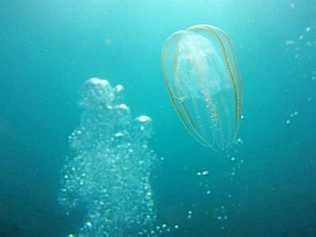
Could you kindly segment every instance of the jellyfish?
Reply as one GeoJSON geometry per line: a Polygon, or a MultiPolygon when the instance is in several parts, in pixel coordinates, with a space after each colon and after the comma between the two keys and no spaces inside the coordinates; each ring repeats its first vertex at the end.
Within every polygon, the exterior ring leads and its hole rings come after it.
{"type": "Polygon", "coordinates": [[[161,59],[164,79],[171,102],[171,103],[187,131],[201,144],[215,150],[224,150],[232,145],[236,140],[240,124],[241,116],[241,105],[242,99],[240,75],[231,41],[225,32],[215,26],[205,25],[195,25],[184,30],[181,30],[172,34],[165,42],[162,49],[161,59]]]}
{"type": "MultiPolygon", "coordinates": [[[[69,138],[69,142],[72,152],[66,159],[62,170],[60,191],[58,196],[58,200],[68,214],[79,207],[86,210],[81,227],[74,233],[69,233],[68,237],[120,237],[137,236],[145,230],[150,229],[155,221],[156,215],[152,188],[150,182],[151,169],[156,159],[156,154],[148,145],[151,135],[151,126],[152,120],[148,115],[143,115],[133,118],[130,108],[124,101],[123,93],[125,88],[121,85],[112,87],[109,81],[97,78],[91,78],[85,82],[80,93],[81,97],[79,104],[82,110],[79,126],[72,133],[69,138]]],[[[145,236],[156,236],[153,234],[145,236]]]]}

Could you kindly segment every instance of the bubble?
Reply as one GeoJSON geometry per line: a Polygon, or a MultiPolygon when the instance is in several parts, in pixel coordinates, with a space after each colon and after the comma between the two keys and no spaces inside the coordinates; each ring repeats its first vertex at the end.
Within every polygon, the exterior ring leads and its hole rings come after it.
{"type": "Polygon", "coordinates": [[[188,214],[188,218],[191,218],[192,214],[192,211],[190,210],[186,213],[188,214]]]}
{"type": "Polygon", "coordinates": [[[136,121],[137,121],[141,123],[150,123],[152,121],[150,117],[145,115],[142,115],[138,117],[137,116],[136,121]]]}
{"type": "Polygon", "coordinates": [[[197,176],[206,176],[210,173],[206,170],[202,171],[198,171],[197,174],[196,172],[197,176]]]}
{"type": "Polygon", "coordinates": [[[124,89],[120,84],[113,88],[107,80],[96,78],[91,78],[84,83],[81,90],[79,104],[82,109],[79,127],[69,137],[69,143],[74,155],[66,158],[61,177],[61,186],[58,197],[58,201],[65,209],[66,214],[77,208],[82,208],[86,211],[82,225],[77,231],[79,233],[67,235],[68,237],[81,236],[115,237],[120,236],[136,236],[142,234],[146,236],[156,236],[156,232],[146,233],[143,229],[151,229],[155,223],[156,217],[155,208],[150,181],[151,168],[156,160],[156,154],[147,146],[151,136],[151,118],[145,115],[133,119],[128,106],[124,103],[121,93],[124,89]]]}
{"type": "Polygon", "coordinates": [[[204,176],[208,175],[209,172],[206,170],[202,172],[203,177],[204,176]]]}
{"type": "Polygon", "coordinates": [[[118,84],[118,85],[115,86],[115,91],[118,95],[118,93],[122,93],[124,90],[124,89],[123,85],[118,84]]]}

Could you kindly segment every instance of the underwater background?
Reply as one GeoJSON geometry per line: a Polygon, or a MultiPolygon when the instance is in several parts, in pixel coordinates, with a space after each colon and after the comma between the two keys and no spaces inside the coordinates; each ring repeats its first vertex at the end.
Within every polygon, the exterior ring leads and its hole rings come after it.
{"type": "Polygon", "coordinates": [[[314,0],[240,1],[232,0],[172,0],[168,1],[140,0],[112,0],[22,1],[14,0],[0,2],[0,233],[1,237],[65,236],[78,230],[82,224],[84,209],[68,215],[58,202],[61,172],[65,162],[65,158],[70,152],[68,137],[79,125],[82,111],[78,105],[82,84],[91,77],[106,78],[112,85],[121,84],[125,86],[125,100],[134,116],[147,113],[152,119],[153,133],[149,144],[159,158],[151,170],[151,184],[156,215],[155,225],[160,226],[166,225],[176,227],[162,233],[158,236],[205,237],[213,236],[264,237],[316,236],[316,154],[315,139],[316,93],[316,5],[314,0]],[[225,152],[216,152],[203,147],[188,135],[171,106],[163,80],[160,58],[161,48],[166,38],[174,32],[192,25],[201,23],[215,25],[227,32],[233,41],[242,77],[243,91],[243,119],[241,123],[239,143],[232,149],[225,152]]]}

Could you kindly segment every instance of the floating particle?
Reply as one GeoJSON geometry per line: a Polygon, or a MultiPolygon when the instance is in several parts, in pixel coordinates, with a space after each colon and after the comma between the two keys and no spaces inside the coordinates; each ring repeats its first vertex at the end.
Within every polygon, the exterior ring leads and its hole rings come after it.
{"type": "Polygon", "coordinates": [[[287,126],[288,125],[292,122],[288,119],[286,121],[287,126]]]}

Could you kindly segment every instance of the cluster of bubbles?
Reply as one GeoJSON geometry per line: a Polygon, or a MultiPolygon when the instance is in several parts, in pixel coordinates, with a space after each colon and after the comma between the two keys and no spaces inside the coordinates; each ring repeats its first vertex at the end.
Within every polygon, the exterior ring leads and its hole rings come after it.
{"type": "Polygon", "coordinates": [[[293,119],[299,115],[299,112],[297,111],[292,112],[294,113],[290,113],[289,117],[291,118],[289,118],[285,121],[286,125],[290,125],[292,120],[293,119]]]}
{"type": "Polygon", "coordinates": [[[91,78],[84,83],[81,93],[80,105],[82,112],[80,124],[78,128],[74,130],[69,139],[73,154],[67,158],[62,172],[61,187],[59,197],[59,202],[69,212],[75,208],[84,207],[86,211],[83,223],[77,233],[68,234],[68,237],[113,237],[156,236],[155,234],[144,230],[152,229],[156,219],[152,190],[150,183],[151,168],[157,156],[148,146],[148,141],[151,136],[151,118],[145,115],[141,115],[135,119],[131,116],[130,108],[124,103],[122,94],[124,90],[122,84],[112,87],[108,81],[96,78],[91,78]]]}
{"type": "Polygon", "coordinates": [[[296,59],[311,59],[306,56],[306,51],[309,52],[312,48],[316,46],[316,39],[314,38],[313,29],[311,26],[307,26],[302,30],[300,34],[296,36],[292,39],[289,39],[285,41],[286,50],[292,51],[295,58],[296,59]]]}

